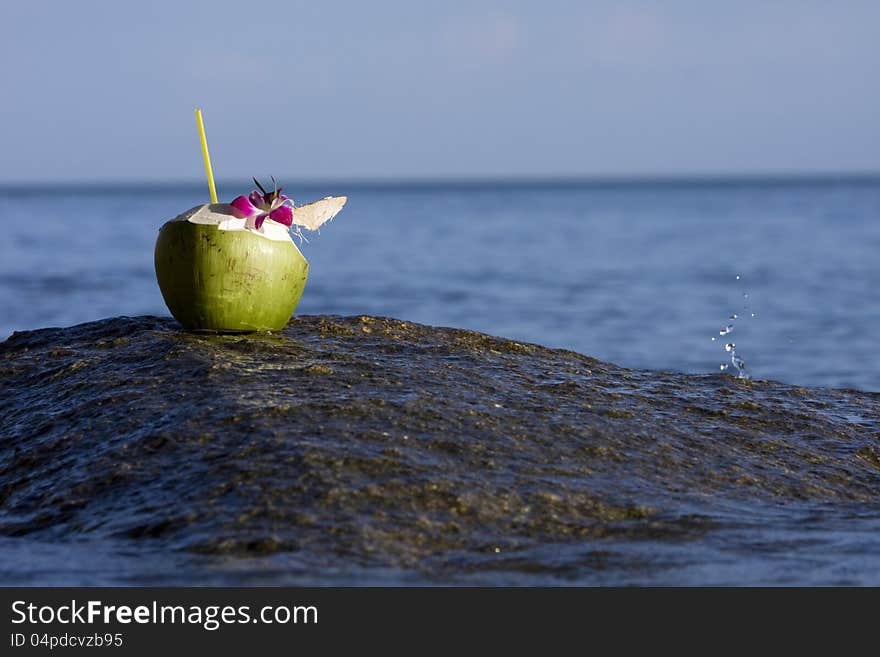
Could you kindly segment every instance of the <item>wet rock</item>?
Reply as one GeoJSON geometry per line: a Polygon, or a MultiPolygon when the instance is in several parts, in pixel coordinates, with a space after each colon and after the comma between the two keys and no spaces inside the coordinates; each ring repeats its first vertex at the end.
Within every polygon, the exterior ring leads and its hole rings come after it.
{"type": "Polygon", "coordinates": [[[198,566],[211,559],[261,559],[290,554],[315,578],[356,568],[444,581],[503,572],[587,581],[610,568],[618,578],[711,558],[708,548],[722,535],[739,547],[763,540],[768,521],[779,531],[799,528],[808,520],[871,516],[880,485],[880,400],[876,394],[842,390],[808,390],[771,382],[629,370],[576,354],[454,329],[433,328],[385,317],[296,317],[281,334],[244,336],[185,334],[173,320],[149,317],[111,319],[68,328],[16,333],[0,346],[0,534],[20,540],[113,542],[114,549],[190,555],[188,582],[204,581],[198,566]],[[687,544],[690,552],[666,564],[651,558],[658,546],[687,544]]]}

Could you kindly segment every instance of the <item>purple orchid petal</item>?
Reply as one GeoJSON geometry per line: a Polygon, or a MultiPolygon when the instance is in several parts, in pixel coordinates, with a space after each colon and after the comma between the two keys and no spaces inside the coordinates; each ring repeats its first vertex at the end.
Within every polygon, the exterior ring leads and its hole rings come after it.
{"type": "Polygon", "coordinates": [[[283,205],[273,210],[268,216],[272,220],[287,226],[291,226],[293,221],[293,209],[286,205],[283,205]]]}
{"type": "Polygon", "coordinates": [[[289,201],[292,205],[291,199],[285,195],[279,195],[271,204],[269,211],[273,210],[285,204],[289,201]]]}
{"type": "Polygon", "coordinates": [[[241,215],[240,218],[246,218],[258,213],[259,211],[246,196],[239,196],[232,201],[230,205],[235,209],[237,213],[241,215]]]}
{"type": "Polygon", "coordinates": [[[262,194],[257,191],[252,191],[249,196],[249,199],[253,205],[261,211],[268,211],[270,208],[270,204],[266,200],[263,194],[262,194]]]}
{"type": "Polygon", "coordinates": [[[261,228],[265,220],[270,215],[263,213],[257,216],[255,220],[255,227],[258,231],[261,228]]]}

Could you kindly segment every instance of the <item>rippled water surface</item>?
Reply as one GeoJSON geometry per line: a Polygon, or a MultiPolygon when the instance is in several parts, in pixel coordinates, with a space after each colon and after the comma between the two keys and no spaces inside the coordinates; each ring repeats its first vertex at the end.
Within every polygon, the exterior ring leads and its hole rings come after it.
{"type": "MultiPolygon", "coordinates": [[[[880,390],[880,373],[875,366],[875,330],[880,318],[880,290],[877,286],[880,248],[880,181],[864,180],[585,185],[575,184],[368,186],[339,183],[286,188],[299,200],[307,201],[331,194],[349,194],[350,201],[340,216],[302,249],[313,269],[299,312],[393,316],[433,325],[457,326],[576,351],[631,367],[708,373],[731,361],[723,345],[733,342],[750,375],[804,385],[880,390]],[[730,335],[712,342],[734,313],[739,316],[730,335]]],[[[138,188],[67,188],[45,195],[26,190],[0,189],[0,217],[5,235],[0,245],[0,337],[17,330],[66,325],[117,315],[167,314],[154,280],[151,249],[160,223],[205,200],[202,186],[138,188]]],[[[248,189],[245,182],[221,185],[220,196],[229,198],[248,189]]]]}

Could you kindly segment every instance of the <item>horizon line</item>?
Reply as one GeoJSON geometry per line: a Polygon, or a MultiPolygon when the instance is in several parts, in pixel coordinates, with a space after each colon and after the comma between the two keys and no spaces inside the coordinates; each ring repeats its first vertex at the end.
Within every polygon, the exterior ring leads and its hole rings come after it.
{"type": "MultiPolygon", "coordinates": [[[[846,172],[778,172],[686,174],[593,174],[571,175],[485,176],[351,177],[290,177],[287,183],[305,187],[342,184],[360,188],[410,188],[546,186],[579,187],[718,185],[734,185],[739,184],[762,185],[860,183],[880,183],[880,171],[850,171],[846,172]]],[[[0,181],[0,191],[27,191],[39,189],[45,193],[53,188],[66,191],[76,188],[89,190],[174,188],[183,190],[207,185],[207,181],[197,178],[185,179],[123,180],[62,180],[50,182],[0,181]]],[[[239,178],[226,177],[217,181],[217,186],[240,185],[239,178]]]]}

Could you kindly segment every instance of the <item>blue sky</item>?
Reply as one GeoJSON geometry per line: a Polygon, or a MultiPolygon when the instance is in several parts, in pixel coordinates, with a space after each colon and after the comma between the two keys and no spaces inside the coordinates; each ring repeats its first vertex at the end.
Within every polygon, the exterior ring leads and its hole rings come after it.
{"type": "Polygon", "coordinates": [[[257,1],[43,2],[4,2],[0,65],[4,97],[0,105],[0,181],[178,181],[199,179],[202,172],[192,108],[203,107],[217,177],[277,176],[285,179],[649,175],[880,171],[880,87],[878,83],[880,3],[859,1],[665,2],[333,2],[257,1]]]}

